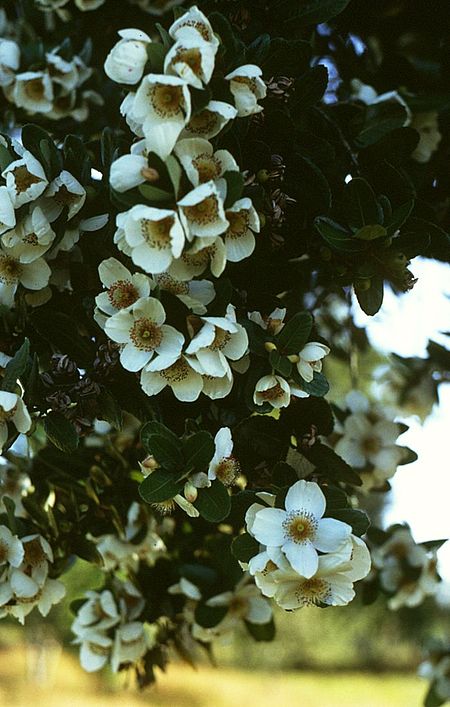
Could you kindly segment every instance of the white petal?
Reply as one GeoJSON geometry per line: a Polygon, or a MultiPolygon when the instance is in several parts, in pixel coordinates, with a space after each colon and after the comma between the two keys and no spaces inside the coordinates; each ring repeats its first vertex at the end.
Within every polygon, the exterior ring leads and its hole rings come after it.
{"type": "Polygon", "coordinates": [[[350,537],[351,532],[351,528],[348,524],[332,518],[322,518],[319,522],[313,541],[314,546],[321,552],[332,552],[338,549],[346,539],[350,537]]]}
{"type": "Polygon", "coordinates": [[[310,578],[317,572],[318,566],[318,555],[311,542],[307,541],[302,543],[296,543],[290,540],[282,546],[282,549],[293,568],[302,576],[306,578],[310,578]]]}
{"type": "Polygon", "coordinates": [[[257,513],[254,520],[252,528],[252,532],[255,538],[260,542],[268,546],[279,546],[283,544],[285,539],[285,534],[283,528],[283,523],[286,518],[286,512],[280,509],[272,508],[264,508],[257,513]]]}
{"type": "Polygon", "coordinates": [[[326,502],[325,497],[319,486],[314,482],[308,482],[304,480],[299,480],[290,488],[286,496],[285,503],[285,507],[288,512],[302,509],[312,514],[317,519],[322,517],[326,507],[326,502]]]}

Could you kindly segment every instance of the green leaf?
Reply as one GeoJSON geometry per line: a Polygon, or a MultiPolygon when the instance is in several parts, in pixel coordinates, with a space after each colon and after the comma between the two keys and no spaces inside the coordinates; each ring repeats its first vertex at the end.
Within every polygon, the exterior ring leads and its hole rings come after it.
{"type": "Polygon", "coordinates": [[[104,420],[114,426],[115,429],[120,430],[122,426],[122,410],[118,402],[109,390],[103,388],[97,399],[98,411],[97,415],[99,419],[104,420]]]}
{"type": "Polygon", "coordinates": [[[176,437],[176,442],[166,436],[155,434],[146,436],[145,448],[148,453],[154,456],[156,460],[164,469],[173,471],[183,469],[183,458],[181,450],[181,441],[176,437]]]}
{"type": "Polygon", "coordinates": [[[103,559],[94,542],[88,540],[85,536],[79,535],[71,536],[71,548],[72,552],[82,559],[90,563],[94,563],[100,566],[104,565],[103,559]]]}
{"type": "Polygon", "coordinates": [[[197,471],[204,471],[208,466],[214,454],[215,448],[214,440],[209,432],[202,430],[192,435],[183,441],[183,449],[185,461],[185,466],[186,472],[197,471]]]}
{"type": "Polygon", "coordinates": [[[387,230],[388,235],[393,235],[405,222],[409,217],[414,207],[414,200],[409,200],[397,208],[393,211],[391,217],[386,221],[385,226],[387,230]]]}
{"type": "Polygon", "coordinates": [[[164,436],[174,444],[179,446],[180,442],[178,436],[162,423],[156,420],[152,420],[145,423],[141,429],[140,435],[142,444],[147,453],[151,453],[148,448],[148,441],[151,436],[155,435],[164,436]]]}
{"type": "Polygon", "coordinates": [[[246,53],[246,59],[247,63],[257,64],[259,67],[264,62],[270,51],[271,38],[269,34],[265,33],[256,38],[251,44],[247,46],[246,53]]]}
{"type": "Polygon", "coordinates": [[[331,248],[341,253],[352,253],[364,251],[368,245],[363,241],[353,238],[351,234],[343,229],[339,224],[326,217],[320,216],[315,219],[314,224],[316,229],[331,248]]]}
{"type": "Polygon", "coordinates": [[[366,289],[362,289],[355,287],[355,291],[356,297],[361,308],[367,315],[372,316],[378,312],[382,305],[384,293],[384,286],[383,279],[379,276],[375,276],[370,279],[370,286],[366,289]]]}
{"type": "Polygon", "coordinates": [[[355,140],[356,144],[360,147],[365,147],[375,143],[393,130],[402,127],[407,119],[406,109],[401,104],[396,101],[385,101],[380,103],[369,105],[366,110],[365,121],[363,126],[355,140]]]}
{"type": "Polygon", "coordinates": [[[313,214],[328,210],[332,204],[332,194],[329,182],[320,168],[310,159],[296,152],[295,155],[295,161],[289,166],[289,170],[292,171],[292,180],[290,188],[292,189],[292,196],[300,201],[304,208],[308,208],[313,214]],[[308,185],[308,197],[305,201],[305,185],[308,185]]]}
{"type": "MultiPolygon", "coordinates": [[[[359,537],[365,533],[370,525],[369,517],[363,511],[349,508],[343,509],[336,509],[329,515],[336,519],[346,523],[352,527],[353,533],[359,537]]],[[[327,515],[328,511],[324,514],[327,515]]]]}
{"type": "Polygon", "coordinates": [[[361,240],[370,241],[383,237],[387,236],[387,229],[380,225],[367,225],[360,228],[356,233],[355,231],[354,237],[361,240]]]}
{"type": "Polygon", "coordinates": [[[212,93],[210,88],[206,86],[202,89],[190,87],[191,103],[191,115],[193,116],[199,113],[204,110],[212,98],[213,98],[212,93]]]}
{"type": "Polygon", "coordinates": [[[285,325],[276,337],[276,341],[278,348],[282,353],[287,355],[294,354],[298,354],[302,349],[306,343],[311,332],[313,320],[311,315],[307,312],[299,312],[294,315],[285,325]]]}
{"type": "Polygon", "coordinates": [[[79,438],[75,428],[71,422],[59,413],[53,412],[47,415],[44,419],[44,428],[48,438],[57,448],[66,453],[72,453],[78,448],[79,438]]]}
{"type": "Polygon", "coordinates": [[[380,224],[382,221],[382,211],[379,206],[374,192],[369,183],[364,178],[354,178],[345,186],[345,203],[344,205],[346,218],[349,225],[358,229],[367,225],[380,224]]]}
{"type": "Polygon", "coordinates": [[[27,124],[22,129],[22,134],[21,139],[24,147],[30,151],[42,165],[48,180],[50,181],[60,174],[63,167],[63,162],[61,153],[47,132],[38,126],[31,124],[27,124]]]}
{"type": "Polygon", "coordinates": [[[266,331],[255,322],[247,318],[244,317],[238,321],[245,329],[247,331],[249,343],[249,350],[256,355],[266,357],[267,355],[267,351],[264,344],[269,340],[266,331]]]}
{"type": "Polygon", "coordinates": [[[173,195],[171,193],[149,184],[143,184],[138,187],[138,190],[143,197],[149,201],[157,203],[169,201],[173,199],[173,195]]]}
{"type": "MultiPolygon", "coordinates": [[[[164,61],[167,51],[167,47],[164,46],[164,44],[157,42],[149,42],[146,47],[147,54],[149,66],[148,69],[149,69],[148,73],[160,74],[164,73],[164,61]]],[[[146,70],[147,73],[147,67],[146,70]]]]}
{"type": "Polygon", "coordinates": [[[198,496],[194,504],[202,517],[206,520],[213,523],[217,523],[223,520],[229,515],[231,508],[231,500],[227,490],[223,484],[218,479],[214,480],[209,488],[199,489],[198,496]]]}
{"type": "Polygon", "coordinates": [[[175,197],[179,197],[178,196],[182,174],[182,169],[177,159],[173,155],[169,155],[166,160],[166,166],[172,185],[173,185],[175,197]]]}
{"type": "Polygon", "coordinates": [[[228,612],[228,606],[213,607],[204,603],[202,603],[197,605],[195,612],[195,619],[198,624],[204,628],[212,628],[219,624],[228,612]]]}
{"type": "Polygon", "coordinates": [[[5,369],[4,375],[0,382],[0,388],[5,391],[14,392],[17,385],[17,380],[21,378],[26,369],[29,356],[29,341],[26,337],[22,345],[8,363],[5,369]]]}
{"type": "Polygon", "coordinates": [[[225,16],[218,12],[212,12],[208,17],[215,33],[219,35],[221,42],[220,50],[222,53],[222,59],[226,67],[235,68],[244,63],[245,55],[245,45],[235,33],[231,24],[225,16]]]}
{"type": "Polygon", "coordinates": [[[295,81],[295,91],[289,105],[294,116],[303,112],[313,105],[320,101],[327,88],[328,82],[328,71],[325,65],[319,64],[311,68],[295,81]]]}
{"type": "Polygon", "coordinates": [[[161,38],[162,42],[162,44],[167,51],[172,45],[173,41],[166,29],[159,23],[156,23],[156,28],[161,38]]]}
{"type": "Polygon", "coordinates": [[[298,479],[298,475],[294,468],[287,463],[280,461],[275,464],[272,470],[272,481],[275,486],[282,487],[290,486],[294,484],[298,479]]]}
{"type": "Polygon", "coordinates": [[[17,527],[15,515],[16,504],[15,504],[14,500],[7,495],[2,495],[2,502],[6,510],[8,521],[9,528],[13,534],[17,534],[17,527]]]}
{"type": "Polygon", "coordinates": [[[9,164],[15,160],[14,155],[10,152],[6,146],[0,144],[0,172],[3,172],[9,164]]]}
{"type": "MultiPolygon", "coordinates": [[[[295,3],[298,9],[293,10],[286,23],[291,24],[293,20],[302,26],[320,24],[326,22],[341,13],[349,4],[350,0],[310,0],[309,2],[295,3]]],[[[286,0],[280,5],[292,6],[292,0],[286,0]]]]}
{"type": "Polygon", "coordinates": [[[262,62],[262,66],[265,76],[269,77],[282,74],[288,65],[290,74],[295,77],[301,74],[307,69],[311,53],[311,46],[309,42],[301,39],[287,39],[280,37],[276,37],[271,41],[269,54],[265,61],[262,62]]]}
{"type": "Polygon", "coordinates": [[[418,544],[427,550],[428,551],[436,551],[442,547],[447,541],[448,543],[448,538],[443,539],[431,540],[420,543],[418,544]]]}
{"type": "Polygon", "coordinates": [[[244,185],[244,178],[241,172],[233,170],[234,171],[228,171],[223,174],[223,178],[225,179],[227,186],[226,198],[224,205],[225,209],[230,208],[235,202],[241,198],[244,185]]]}
{"type": "Polygon", "coordinates": [[[232,543],[231,548],[234,557],[242,562],[249,562],[250,559],[259,553],[259,542],[248,533],[243,533],[235,538],[232,543]]]}
{"type": "Polygon", "coordinates": [[[328,393],[330,387],[328,381],[324,375],[320,372],[314,371],[313,376],[313,380],[309,382],[302,380],[301,386],[303,390],[312,396],[322,397],[328,393]]]}
{"type": "Polygon", "coordinates": [[[42,307],[31,314],[31,323],[34,328],[42,337],[49,342],[52,347],[62,353],[67,354],[80,366],[82,367],[91,365],[95,351],[94,345],[88,337],[81,334],[76,321],[71,317],[64,313],[48,307],[42,307]]]}
{"type": "Polygon", "coordinates": [[[144,479],[139,487],[139,493],[143,500],[148,503],[159,503],[171,499],[178,494],[183,486],[183,482],[177,482],[173,474],[164,469],[157,469],[144,479]]]}
{"type": "Polygon", "coordinates": [[[334,481],[340,481],[354,485],[361,485],[361,480],[358,474],[331,448],[317,441],[313,446],[308,449],[303,449],[303,453],[309,461],[315,465],[319,473],[329,480],[334,481]]]}
{"type": "Polygon", "coordinates": [[[270,641],[274,640],[276,632],[275,624],[272,618],[270,621],[264,624],[255,624],[245,620],[245,625],[247,630],[254,640],[258,642],[265,641],[270,641]]]}
{"type": "Polygon", "coordinates": [[[290,377],[292,370],[292,364],[287,357],[282,355],[278,350],[272,350],[269,355],[269,361],[272,367],[279,373],[286,378],[290,377]]]}
{"type": "Polygon", "coordinates": [[[435,686],[432,684],[425,698],[424,703],[424,707],[439,707],[446,702],[445,698],[441,697],[435,690],[435,686]]]}

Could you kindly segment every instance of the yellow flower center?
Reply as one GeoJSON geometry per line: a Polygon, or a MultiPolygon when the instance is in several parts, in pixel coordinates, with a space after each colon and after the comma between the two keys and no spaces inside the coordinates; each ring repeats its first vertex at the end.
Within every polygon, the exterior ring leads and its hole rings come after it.
{"type": "Polygon", "coordinates": [[[180,47],[171,63],[174,64],[180,62],[187,64],[191,68],[193,72],[196,76],[201,76],[202,72],[202,58],[201,51],[197,48],[191,48],[187,49],[183,47],[180,47]]]}
{"type": "Polygon", "coordinates": [[[299,582],[297,590],[295,591],[295,595],[298,601],[303,605],[314,605],[329,600],[331,593],[331,587],[329,583],[323,579],[315,577],[299,582]]]}
{"type": "Polygon", "coordinates": [[[118,280],[107,290],[108,297],[113,307],[117,309],[125,308],[136,302],[139,297],[136,287],[129,281],[125,280],[118,280]]]}
{"type": "Polygon", "coordinates": [[[163,337],[161,329],[153,320],[145,317],[141,317],[135,321],[130,333],[130,338],[136,348],[145,351],[153,351],[160,345],[163,337]]]}
{"type": "Polygon", "coordinates": [[[140,221],[141,234],[144,238],[150,247],[155,248],[159,250],[163,250],[170,246],[171,236],[171,232],[174,222],[174,216],[168,216],[157,221],[153,221],[145,218],[140,221]]]}
{"type": "Polygon", "coordinates": [[[194,116],[191,119],[186,128],[187,131],[199,135],[206,135],[215,130],[218,120],[218,115],[208,109],[204,109],[194,116]]]}
{"type": "Polygon", "coordinates": [[[45,88],[43,82],[41,78],[36,78],[25,82],[24,86],[24,90],[27,96],[32,100],[40,101],[45,95],[45,88]]]}
{"type": "Polygon", "coordinates": [[[219,160],[212,155],[204,153],[197,156],[192,162],[194,167],[198,173],[200,184],[218,178],[221,173],[221,164],[219,160]]]}
{"type": "Polygon", "coordinates": [[[29,172],[25,165],[20,165],[12,170],[14,177],[15,187],[17,194],[20,194],[27,191],[32,185],[43,181],[43,179],[29,172]]]}
{"type": "Polygon", "coordinates": [[[179,359],[173,364],[162,372],[162,376],[166,379],[169,384],[180,382],[186,379],[189,375],[191,371],[190,367],[188,365],[184,359],[179,359]]]}
{"type": "Polygon", "coordinates": [[[241,467],[239,461],[232,456],[221,459],[215,470],[216,477],[226,486],[232,486],[241,472],[241,467]]]}
{"type": "Polygon", "coordinates": [[[217,198],[215,195],[211,195],[196,205],[183,207],[183,210],[187,219],[192,223],[200,225],[204,225],[212,223],[217,220],[219,215],[217,198]]]}
{"type": "Polygon", "coordinates": [[[257,395],[266,401],[271,401],[276,400],[282,397],[286,393],[278,383],[272,387],[262,391],[258,391],[257,395]]]}
{"type": "Polygon", "coordinates": [[[184,295],[189,293],[189,288],[187,283],[179,281],[173,278],[167,273],[164,273],[157,277],[157,282],[160,288],[171,293],[175,295],[184,295]]]}
{"type": "Polygon", "coordinates": [[[249,215],[247,210],[243,209],[237,212],[227,211],[226,213],[226,217],[230,225],[225,235],[229,238],[237,239],[243,236],[247,233],[249,224],[249,215]]]}
{"type": "Polygon", "coordinates": [[[176,86],[158,83],[153,85],[149,88],[148,95],[154,110],[160,117],[167,118],[171,118],[179,116],[185,108],[185,103],[181,86],[176,86]]]}
{"type": "Polygon", "coordinates": [[[315,536],[318,527],[318,523],[315,517],[310,512],[302,510],[291,511],[287,516],[282,525],[286,537],[296,543],[301,544],[308,540],[312,540],[315,536]]]}

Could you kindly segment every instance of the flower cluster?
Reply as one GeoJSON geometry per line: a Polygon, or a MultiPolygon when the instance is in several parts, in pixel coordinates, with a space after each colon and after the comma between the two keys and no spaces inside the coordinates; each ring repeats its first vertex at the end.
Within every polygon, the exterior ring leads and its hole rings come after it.
{"type": "Polygon", "coordinates": [[[85,594],[87,599],[80,607],[71,628],[76,637],[73,642],[80,646],[80,662],[85,671],[92,672],[99,670],[109,662],[113,671],[116,672],[123,666],[134,664],[154,645],[154,635],[142,622],[138,620],[145,606],[145,602],[139,590],[130,582],[120,582],[116,579],[112,591],[108,589],[101,591],[89,591],[85,594]]]}
{"type": "Polygon", "coordinates": [[[51,121],[69,117],[78,122],[83,122],[88,118],[90,106],[103,104],[103,98],[96,92],[83,86],[92,75],[92,69],[87,66],[83,58],[70,52],[69,58],[60,46],[44,53],[39,62],[34,61],[30,67],[24,64],[26,52],[21,51],[20,44],[12,39],[0,38],[0,82],[5,98],[13,105],[31,115],[41,114],[51,121]]]}
{"type": "Polygon", "coordinates": [[[323,517],[326,510],[326,498],[317,483],[300,480],[290,487],[286,496],[284,509],[274,507],[275,495],[263,493],[259,494],[262,503],[252,504],[246,514],[247,532],[260,543],[260,552],[249,560],[248,569],[263,594],[273,598],[280,607],[290,610],[313,604],[338,605],[348,604],[354,597],[353,583],[367,575],[370,569],[370,555],[364,542],[352,533],[352,526],[331,517],[323,517]]]}
{"type": "Polygon", "coordinates": [[[27,495],[31,485],[30,477],[15,464],[2,457],[0,460],[0,512],[5,512],[6,510],[4,503],[5,496],[9,498],[15,503],[15,514],[18,518],[26,516],[26,512],[22,502],[23,498],[27,495]]]}
{"type": "Polygon", "coordinates": [[[83,219],[82,212],[87,194],[85,187],[68,171],[62,168],[53,178],[49,177],[42,163],[25,147],[17,142],[10,142],[0,135],[0,145],[7,156],[7,165],[1,173],[0,190],[0,303],[9,308],[13,308],[19,285],[25,289],[27,302],[32,305],[42,304],[50,299],[52,276],[59,289],[69,287],[68,275],[60,271],[57,277],[58,266],[55,260],[59,253],[71,251],[83,231],[95,231],[107,222],[106,216],[83,219]]]}
{"type": "Polygon", "coordinates": [[[28,410],[21,397],[16,393],[5,391],[0,391],[0,455],[8,438],[8,424],[12,423],[18,432],[25,433],[30,430],[32,423],[28,410]]]}
{"type": "Polygon", "coordinates": [[[49,577],[49,567],[54,561],[52,548],[44,537],[38,534],[34,534],[19,538],[11,533],[8,527],[1,525],[0,530],[0,618],[7,616],[12,616],[16,618],[23,624],[26,617],[36,606],[43,617],[47,616],[52,606],[62,600],[65,595],[65,586],[59,581],[49,577]]]}
{"type": "Polygon", "coordinates": [[[394,526],[386,531],[385,541],[372,549],[373,567],[374,576],[370,576],[367,580],[372,581],[377,579],[380,587],[389,597],[388,605],[393,611],[403,607],[414,607],[420,605],[426,597],[435,594],[441,581],[437,571],[437,564],[436,551],[414,541],[409,526],[394,526]]]}

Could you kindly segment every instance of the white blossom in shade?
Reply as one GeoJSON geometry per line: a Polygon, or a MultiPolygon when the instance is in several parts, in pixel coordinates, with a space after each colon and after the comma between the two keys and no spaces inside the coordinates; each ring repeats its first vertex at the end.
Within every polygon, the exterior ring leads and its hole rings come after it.
{"type": "Polygon", "coordinates": [[[46,189],[48,182],[43,168],[41,164],[29,151],[25,150],[21,158],[10,163],[2,173],[2,177],[6,180],[6,185],[15,209],[23,205],[38,198],[46,189]]]}
{"type": "Polygon", "coordinates": [[[147,157],[141,154],[128,154],[122,156],[115,160],[111,165],[109,181],[112,188],[117,192],[122,193],[139,185],[145,183],[148,177],[151,173],[149,169],[147,157]]]}
{"type": "Polygon", "coordinates": [[[146,139],[148,149],[164,159],[170,154],[182,130],[189,121],[191,112],[191,101],[189,91],[185,82],[177,77],[154,74],[148,74],[143,79],[135,95],[132,106],[132,118],[142,122],[142,129],[146,139]]]}
{"type": "Polygon", "coordinates": [[[195,114],[189,121],[181,134],[181,138],[188,138],[196,136],[206,139],[210,139],[214,137],[232,120],[237,116],[237,109],[226,102],[211,100],[204,109],[195,114]]]}
{"type": "Polygon", "coordinates": [[[363,396],[355,391],[347,397],[347,405],[354,410],[345,420],[343,426],[343,435],[335,446],[335,450],[347,463],[356,468],[363,468],[369,463],[382,473],[385,479],[393,475],[404,454],[403,449],[395,444],[400,432],[399,425],[387,418],[385,413],[370,407],[369,401],[363,396]]]}
{"type": "Polygon", "coordinates": [[[167,273],[163,273],[155,276],[155,281],[160,289],[170,293],[175,296],[195,314],[202,315],[206,313],[206,305],[213,301],[216,295],[215,289],[213,283],[208,280],[198,280],[184,281],[178,280],[167,273]]]}
{"type": "Polygon", "coordinates": [[[316,483],[299,480],[288,491],[285,501],[285,510],[274,508],[265,508],[257,512],[252,527],[252,533],[259,542],[269,547],[280,547],[295,571],[306,578],[310,578],[317,572],[319,559],[317,550],[324,553],[335,552],[350,537],[351,527],[347,524],[332,518],[322,518],[326,508],[326,502],[324,494],[316,483]]]}
{"type": "Polygon", "coordinates": [[[190,581],[184,577],[181,577],[179,582],[173,585],[168,588],[168,593],[174,595],[181,594],[192,600],[198,601],[202,598],[201,592],[197,586],[190,581]]]}
{"type": "Polygon", "coordinates": [[[79,609],[71,628],[72,632],[77,636],[83,636],[87,634],[91,634],[100,633],[107,630],[116,625],[120,622],[120,615],[115,601],[113,595],[110,590],[104,590],[100,592],[92,591],[86,592],[87,600],[79,609]]]}
{"type": "Polygon", "coordinates": [[[133,111],[133,107],[136,93],[130,92],[125,97],[122,102],[120,106],[120,113],[124,116],[128,126],[133,133],[142,139],[144,137],[143,126],[143,119],[138,119],[135,115],[133,111]]]}
{"type": "Polygon", "coordinates": [[[15,393],[4,391],[0,391],[0,455],[8,436],[8,423],[12,423],[20,433],[25,433],[29,431],[31,427],[31,419],[27,409],[21,397],[15,393]]]}
{"type": "Polygon", "coordinates": [[[226,249],[226,256],[228,261],[233,262],[238,262],[248,257],[253,253],[255,246],[255,238],[254,233],[258,233],[260,229],[260,222],[259,218],[250,198],[242,198],[234,203],[234,205],[226,210],[225,217],[230,224],[223,237],[226,249]]]}
{"type": "MultiPolygon", "coordinates": [[[[217,184],[211,180],[195,188],[183,197],[177,204],[179,209],[181,220],[185,229],[188,240],[192,241],[194,236],[213,239],[227,230],[229,223],[225,215],[222,195],[218,188],[217,184]]],[[[204,245],[210,245],[207,241],[204,245]]]]}
{"type": "Polygon", "coordinates": [[[53,605],[60,602],[65,597],[65,587],[60,581],[47,578],[41,584],[24,572],[14,568],[11,572],[9,583],[11,595],[8,601],[8,605],[1,608],[4,614],[12,616],[16,618],[23,624],[26,617],[36,606],[43,617],[47,615],[53,605]]]}
{"type": "Polygon", "coordinates": [[[15,41],[3,38],[0,38],[0,86],[7,86],[13,83],[15,78],[15,74],[19,68],[20,64],[20,49],[18,45],[15,41]]]}
{"type": "Polygon", "coordinates": [[[214,71],[215,55],[218,47],[213,44],[204,41],[198,37],[198,33],[186,30],[175,43],[167,53],[164,62],[164,73],[177,76],[196,89],[202,89],[204,84],[208,84],[214,71]]]}
{"type": "Polygon", "coordinates": [[[113,315],[118,311],[126,308],[132,305],[140,298],[149,297],[152,283],[146,275],[139,273],[131,274],[129,270],[116,259],[111,257],[101,262],[98,269],[100,279],[107,291],[100,294],[95,298],[96,305],[100,310],[108,315],[113,315]]]}
{"type": "Polygon", "coordinates": [[[15,256],[23,263],[30,263],[40,257],[50,249],[56,236],[41,208],[36,206],[31,213],[12,230],[3,235],[3,242],[7,247],[12,248],[15,256]]]}
{"type": "Polygon", "coordinates": [[[319,342],[308,342],[298,354],[300,360],[296,364],[299,375],[307,382],[312,382],[314,375],[314,371],[320,372],[322,369],[322,359],[331,352],[330,351],[329,347],[319,342]]]}
{"type": "Polygon", "coordinates": [[[263,99],[266,95],[267,89],[265,83],[261,78],[262,74],[262,70],[258,66],[249,64],[240,67],[228,74],[225,79],[230,81],[230,90],[233,95],[238,116],[243,117],[258,113],[264,109],[258,104],[258,100],[263,99]]]}
{"type": "Polygon", "coordinates": [[[51,271],[48,265],[42,257],[36,259],[29,263],[21,263],[18,255],[15,254],[15,249],[0,248],[0,303],[11,308],[14,306],[14,296],[19,283],[28,289],[35,290],[40,290],[47,286],[50,277],[51,271]]]}
{"type": "Polygon", "coordinates": [[[180,257],[185,241],[185,235],[177,212],[170,209],[161,209],[143,205],[135,205],[127,212],[123,222],[126,240],[131,249],[131,257],[134,263],[149,273],[160,273],[165,271],[170,265],[173,259],[180,257]]]}
{"type": "Polygon", "coordinates": [[[233,447],[233,442],[231,434],[231,430],[227,427],[221,427],[214,438],[215,446],[215,450],[214,455],[209,465],[208,472],[208,477],[211,481],[217,478],[226,486],[232,486],[242,471],[239,461],[232,455],[233,447]]]}
{"type": "MultiPolygon", "coordinates": [[[[219,377],[212,376],[202,373],[203,383],[203,394],[213,400],[225,398],[231,392],[234,380],[231,369],[226,375],[219,377]]],[[[202,370],[201,366],[197,365],[197,369],[198,371],[202,370]]],[[[196,359],[192,359],[192,365],[195,360],[196,359]]]]}
{"type": "Polygon", "coordinates": [[[68,220],[72,219],[82,208],[86,199],[86,190],[70,172],[63,170],[49,185],[45,194],[45,203],[49,220],[52,221],[59,217],[65,207],[68,209],[67,216],[68,220]]]}
{"type": "Polygon", "coordinates": [[[114,643],[111,656],[111,667],[113,672],[117,672],[122,665],[134,664],[146,653],[148,649],[143,622],[133,621],[116,628],[114,638],[114,643]]]}
{"type": "Polygon", "coordinates": [[[15,515],[18,517],[26,517],[27,514],[21,500],[28,494],[31,484],[31,479],[27,474],[21,471],[19,467],[3,460],[0,466],[0,513],[6,512],[3,500],[7,497],[11,498],[15,504],[15,515]]]}
{"type": "Polygon", "coordinates": [[[113,644],[113,640],[103,633],[91,632],[83,637],[79,637],[72,642],[75,644],[80,644],[80,663],[82,668],[88,672],[94,672],[104,667],[109,660],[113,644]]]}
{"type": "Polygon", "coordinates": [[[14,207],[10,192],[7,187],[3,185],[4,186],[0,186],[0,236],[16,225],[16,219],[14,207]]]}
{"type": "Polygon", "coordinates": [[[24,549],[22,543],[17,536],[12,534],[8,527],[1,525],[0,528],[0,567],[7,565],[16,568],[20,566],[23,560],[24,554],[24,549]]]}
{"type": "Polygon", "coordinates": [[[116,219],[117,229],[114,234],[113,241],[119,250],[129,257],[131,257],[132,250],[125,238],[125,232],[124,228],[125,222],[127,216],[127,212],[122,213],[118,213],[116,219]]]}
{"type": "Polygon", "coordinates": [[[124,84],[136,84],[142,79],[144,68],[148,58],[147,51],[147,47],[151,40],[149,36],[143,31],[136,29],[125,29],[118,32],[121,38],[112,49],[109,53],[104,64],[104,68],[105,72],[109,78],[116,82],[124,84]]]}
{"type": "Polygon", "coordinates": [[[46,53],[47,69],[52,81],[56,84],[60,85],[64,90],[64,92],[70,92],[76,88],[79,82],[79,76],[77,67],[74,61],[67,61],[58,55],[56,51],[46,53]]]}
{"type": "Polygon", "coordinates": [[[291,393],[291,389],[289,384],[283,377],[276,375],[266,375],[259,379],[255,386],[253,400],[256,405],[262,405],[268,402],[272,407],[277,408],[287,407],[290,403],[291,393]]]}
{"type": "Polygon", "coordinates": [[[224,243],[221,237],[209,239],[196,239],[191,247],[188,251],[185,250],[178,259],[172,261],[168,271],[171,276],[182,281],[187,281],[201,274],[209,267],[212,275],[219,278],[226,266],[226,251],[224,243]]]}
{"type": "MultiPolygon", "coordinates": [[[[227,308],[225,317],[202,317],[200,321],[202,325],[198,332],[194,335],[186,349],[186,353],[193,356],[197,359],[205,374],[217,377],[221,377],[227,374],[229,367],[228,359],[233,360],[238,360],[246,353],[248,346],[248,335],[243,326],[237,323],[234,306],[230,304],[227,308]]],[[[194,333],[190,324],[188,323],[191,335],[194,333]]]]}
{"type": "Polygon", "coordinates": [[[344,543],[340,551],[319,557],[317,570],[314,576],[308,577],[300,576],[296,571],[283,569],[275,570],[272,575],[277,588],[274,597],[277,604],[287,610],[294,610],[308,605],[323,604],[334,606],[341,606],[346,605],[354,598],[355,594],[353,587],[354,582],[364,577],[369,573],[371,562],[369,552],[364,542],[359,538],[352,536],[350,543],[344,543]]]}
{"type": "Polygon", "coordinates": [[[48,73],[40,71],[30,71],[17,74],[12,88],[11,95],[13,101],[16,106],[34,113],[48,113],[52,108],[54,97],[52,81],[48,73]]]}
{"type": "Polygon", "coordinates": [[[233,156],[226,150],[217,150],[215,153],[212,145],[209,141],[202,138],[185,138],[177,142],[174,148],[174,152],[182,165],[189,179],[194,186],[213,180],[219,179],[225,172],[232,171],[239,171],[239,168],[233,156]]]}
{"type": "Polygon", "coordinates": [[[206,602],[206,606],[217,607],[228,607],[228,612],[222,621],[231,622],[235,625],[240,621],[244,620],[254,624],[266,624],[272,619],[272,608],[270,603],[261,594],[260,590],[253,584],[248,584],[248,577],[245,576],[241,582],[236,587],[235,591],[228,591],[210,598],[206,602]]]}
{"type": "Polygon", "coordinates": [[[419,134],[419,143],[411,155],[412,159],[422,164],[429,162],[432,155],[437,150],[442,138],[442,134],[439,130],[438,114],[435,110],[428,112],[424,112],[413,115],[412,119],[410,123],[410,127],[415,129],[419,134]]]}
{"type": "Polygon", "coordinates": [[[181,401],[186,402],[191,402],[198,399],[203,387],[203,381],[201,377],[190,364],[190,357],[184,356],[180,356],[173,362],[168,365],[162,357],[158,356],[151,360],[142,371],[140,380],[142,389],[148,396],[152,396],[156,395],[167,386],[171,388],[176,398],[181,401]]]}
{"type": "Polygon", "coordinates": [[[174,328],[164,324],[166,316],[164,309],[159,300],[151,297],[141,298],[126,310],[121,310],[108,319],[105,325],[105,332],[112,340],[125,345],[120,354],[120,359],[124,368],[131,371],[139,371],[152,359],[154,355],[158,354],[159,365],[168,367],[175,362],[180,354],[184,341],[183,335],[174,328]]]}
{"type": "Polygon", "coordinates": [[[185,35],[190,36],[194,33],[198,35],[198,39],[210,43],[217,49],[219,41],[215,34],[211,25],[204,13],[200,11],[198,7],[194,5],[186,12],[173,22],[169,29],[170,36],[177,40],[184,37],[185,35]]]}
{"type": "Polygon", "coordinates": [[[262,329],[266,330],[269,334],[274,335],[278,334],[284,326],[284,318],[286,314],[286,308],[275,308],[268,316],[264,316],[258,311],[249,312],[248,317],[249,319],[259,325],[262,329]]]}

